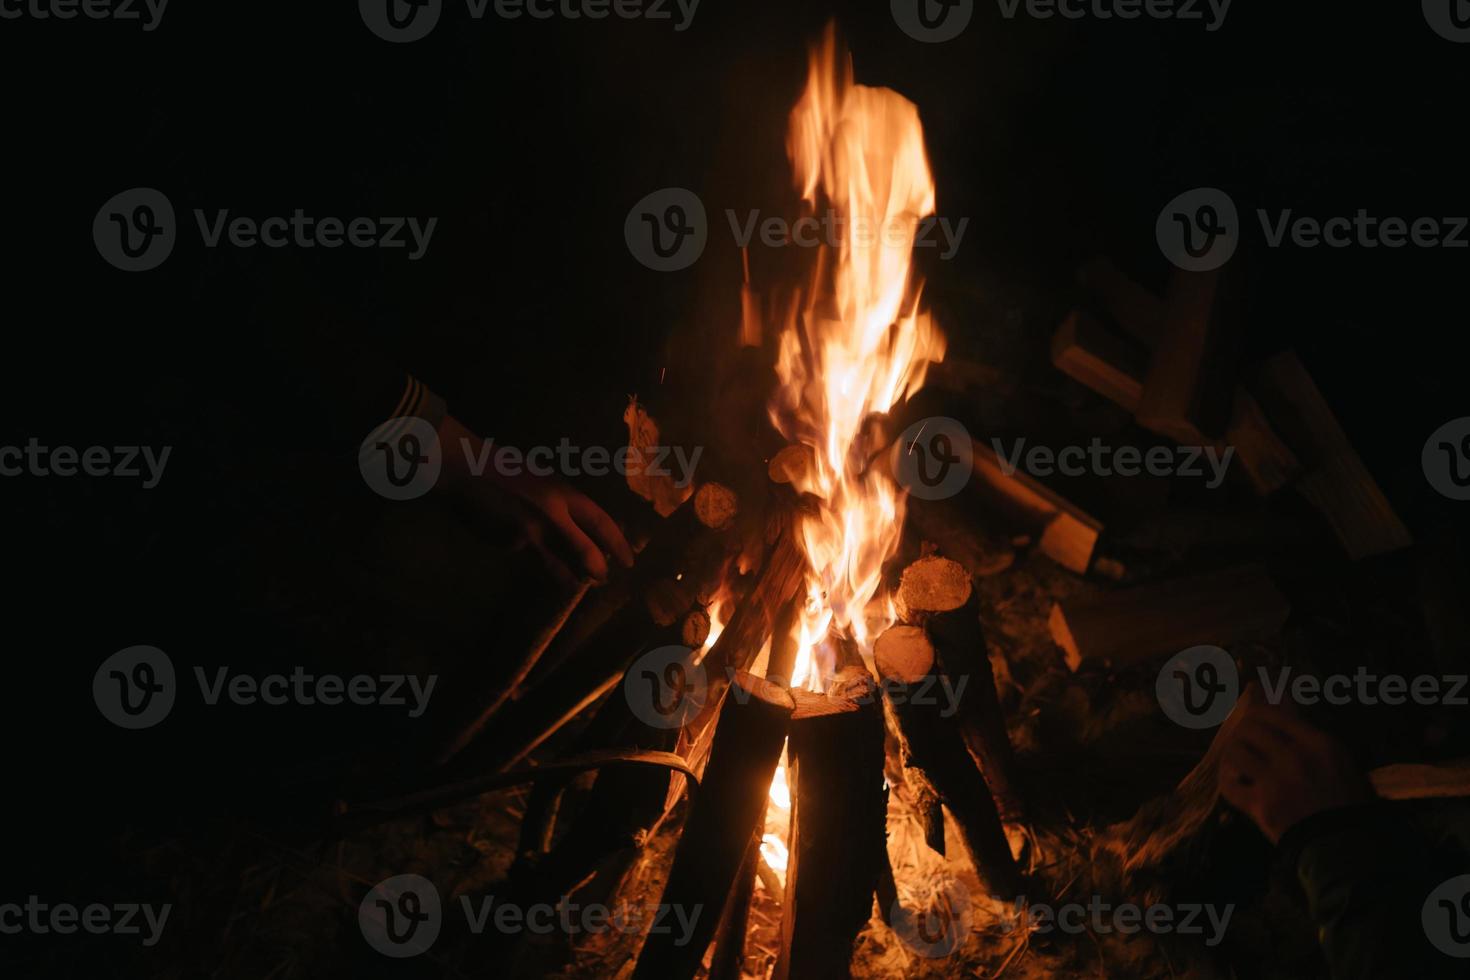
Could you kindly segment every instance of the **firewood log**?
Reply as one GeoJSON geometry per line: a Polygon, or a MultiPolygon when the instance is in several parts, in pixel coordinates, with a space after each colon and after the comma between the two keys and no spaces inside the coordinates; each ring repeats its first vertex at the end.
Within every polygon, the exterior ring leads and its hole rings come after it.
{"type": "Polygon", "coordinates": [[[924,627],[935,649],[941,671],[953,681],[969,677],[968,697],[959,697],[958,724],[967,748],[976,760],[1005,823],[1019,823],[1025,816],[1024,802],[1015,780],[1015,763],[979,617],[978,603],[969,574],[956,562],[935,555],[915,562],[904,569],[895,601],[903,623],[924,627]]]}
{"type": "Polygon", "coordinates": [[[1248,565],[1107,593],[1096,597],[1068,599],[1054,605],[1050,619],[1050,630],[1072,671],[1086,663],[1125,666],[1201,644],[1224,646],[1240,641],[1271,636],[1279,630],[1289,614],[1291,607],[1262,566],[1248,565]]]}
{"type": "Polygon", "coordinates": [[[1020,895],[1021,880],[993,798],[960,733],[955,719],[943,717],[942,699],[936,696],[939,671],[934,648],[923,628],[901,625],[888,629],[875,644],[875,660],[903,741],[906,764],[920,769],[939,794],[955,820],[976,869],[994,894],[1020,895]]]}
{"type": "Polygon", "coordinates": [[[788,749],[796,767],[796,841],[790,852],[787,876],[795,881],[789,976],[801,978],[849,977],[854,941],[870,917],[881,865],[886,862],[886,792],[883,775],[884,737],[882,713],[875,683],[864,667],[850,667],[840,671],[825,696],[796,692],[797,708],[793,715],[788,749]]]}
{"type": "Polygon", "coordinates": [[[672,932],[648,936],[633,975],[638,980],[676,980],[693,977],[715,932],[751,838],[758,829],[768,801],[768,790],[786,738],[795,702],[783,687],[742,671],[735,676],[717,724],[709,762],[682,833],[660,904],[682,908],[686,915],[698,914],[687,943],[679,944],[672,932]]]}

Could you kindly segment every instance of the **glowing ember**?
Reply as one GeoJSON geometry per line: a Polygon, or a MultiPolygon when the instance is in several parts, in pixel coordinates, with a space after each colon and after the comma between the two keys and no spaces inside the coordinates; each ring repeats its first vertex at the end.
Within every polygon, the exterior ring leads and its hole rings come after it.
{"type": "Polygon", "coordinates": [[[916,106],[893,91],[854,84],[850,57],[830,26],[811,54],[807,86],[790,117],[787,147],[798,187],[811,210],[831,211],[840,236],[835,248],[825,243],[795,319],[779,337],[777,372],[780,384],[769,406],[773,423],[789,441],[811,447],[815,464],[795,480],[796,489],[816,495],[823,503],[819,517],[805,519],[801,537],[809,563],[807,601],[800,620],[800,647],[792,684],[821,689],[821,670],[812,669],[831,628],[851,636],[865,652],[871,652],[871,640],[892,622],[891,610],[870,621],[868,605],[878,589],[882,563],[896,551],[904,517],[904,494],[882,467],[868,464],[882,447],[872,444],[868,422],[919,390],[929,362],[943,359],[944,341],[919,303],[921,283],[911,264],[917,224],[934,211],[935,195],[916,106]]]}

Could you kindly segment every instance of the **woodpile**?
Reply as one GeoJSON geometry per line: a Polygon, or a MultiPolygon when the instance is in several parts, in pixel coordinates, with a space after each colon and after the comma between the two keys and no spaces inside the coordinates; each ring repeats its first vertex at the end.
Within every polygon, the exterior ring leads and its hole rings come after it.
{"type": "Polygon", "coordinates": [[[1052,363],[1063,373],[1130,412],[1140,426],[1182,444],[1234,451],[1245,479],[1263,497],[1291,486],[1320,512],[1350,558],[1359,559],[1408,547],[1411,537],[1363,463],[1307,370],[1290,350],[1268,360],[1253,373],[1240,370],[1235,351],[1244,313],[1239,271],[1232,272],[1233,284],[1222,270],[1208,273],[1176,272],[1163,299],[1129,279],[1106,259],[1094,259],[1084,267],[1078,278],[1108,316],[1128,336],[1119,336],[1086,310],[1073,310],[1057,329],[1052,346],[1052,363]]]}

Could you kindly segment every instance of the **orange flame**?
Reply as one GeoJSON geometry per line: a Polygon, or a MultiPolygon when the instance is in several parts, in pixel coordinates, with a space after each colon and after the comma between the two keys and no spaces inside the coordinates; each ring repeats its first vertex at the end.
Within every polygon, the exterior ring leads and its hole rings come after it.
{"type": "Polygon", "coordinates": [[[881,466],[868,464],[882,447],[872,444],[869,422],[921,388],[929,362],[943,360],[944,340],[920,302],[921,281],[911,262],[917,225],[935,210],[935,193],[916,105],[891,90],[854,84],[851,57],[839,44],[831,25],[811,52],[807,85],[790,116],[787,148],[805,205],[828,212],[837,241],[823,243],[797,316],[780,335],[776,368],[780,384],[770,404],[771,419],[787,440],[811,447],[814,464],[794,485],[822,499],[820,515],[805,519],[801,536],[810,567],[794,685],[822,686],[812,659],[832,628],[849,634],[866,653],[872,639],[892,622],[891,610],[871,617],[867,606],[879,588],[882,563],[896,551],[904,518],[904,493],[881,466]]]}

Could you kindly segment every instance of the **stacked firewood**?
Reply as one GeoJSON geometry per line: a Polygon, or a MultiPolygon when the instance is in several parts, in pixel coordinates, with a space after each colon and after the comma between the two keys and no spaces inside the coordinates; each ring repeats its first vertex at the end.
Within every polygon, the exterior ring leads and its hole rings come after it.
{"type": "MultiPolygon", "coordinates": [[[[891,583],[902,622],[880,636],[870,663],[848,636],[829,637],[838,655],[821,693],[790,686],[797,654],[796,619],[806,596],[807,559],[800,543],[800,523],[816,504],[795,491],[773,452],[755,488],[707,481],[685,499],[647,482],[634,490],[669,505],[640,549],[634,568],[599,590],[579,590],[499,686],[483,695],[484,709],[444,743],[432,788],[367,809],[375,815],[434,807],[517,780],[533,779],[505,901],[552,903],[581,888],[613,897],[658,827],[690,800],[660,904],[701,910],[689,938],[654,932],[643,945],[635,977],[737,976],[744,959],[751,895],[758,875],[776,885],[759,851],[773,777],[783,762],[791,799],[777,977],[847,977],[855,940],[877,908],[888,919],[896,898],[886,844],[889,781],[896,772],[914,794],[934,801],[937,829],[930,844],[943,853],[943,804],[977,869],[997,893],[1018,895],[1023,882],[1005,832],[1025,818],[969,571],[933,553],[912,563],[891,583]],[[682,652],[672,673],[689,687],[663,694],[694,699],[673,725],[653,725],[620,689],[643,654],[667,648],[682,652]],[[575,720],[581,725],[559,758],[528,766],[532,754],[575,720]],[[579,812],[562,814],[560,803],[575,778],[596,771],[579,812]],[[718,638],[704,650],[716,613],[728,615],[718,638]]],[[[503,955],[506,937],[489,937],[486,962],[503,955]]],[[[629,426],[651,425],[638,407],[629,426]]]]}

